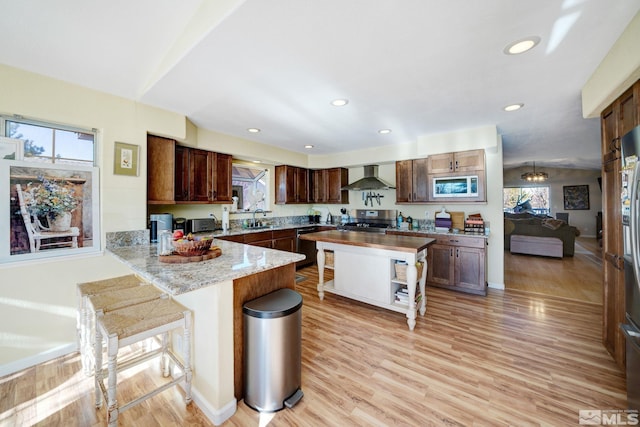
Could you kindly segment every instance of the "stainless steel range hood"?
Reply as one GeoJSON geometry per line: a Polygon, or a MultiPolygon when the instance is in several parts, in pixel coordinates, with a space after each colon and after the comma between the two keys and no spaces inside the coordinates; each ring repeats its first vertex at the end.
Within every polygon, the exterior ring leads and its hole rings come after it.
{"type": "Polygon", "coordinates": [[[340,189],[345,190],[360,191],[369,190],[386,190],[395,188],[393,185],[386,182],[378,177],[378,165],[366,165],[364,168],[364,177],[340,189]]]}

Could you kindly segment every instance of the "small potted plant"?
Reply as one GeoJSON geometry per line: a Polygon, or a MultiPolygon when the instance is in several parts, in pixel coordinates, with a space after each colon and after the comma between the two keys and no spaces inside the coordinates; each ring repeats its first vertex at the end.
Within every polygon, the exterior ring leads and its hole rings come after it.
{"type": "Polygon", "coordinates": [[[46,217],[49,231],[64,231],[69,230],[71,221],[71,213],[78,206],[78,201],[74,194],[74,189],[69,187],[66,181],[57,181],[48,179],[39,175],[40,184],[35,185],[31,182],[28,183],[25,192],[26,199],[25,203],[30,214],[38,218],[46,217]]]}

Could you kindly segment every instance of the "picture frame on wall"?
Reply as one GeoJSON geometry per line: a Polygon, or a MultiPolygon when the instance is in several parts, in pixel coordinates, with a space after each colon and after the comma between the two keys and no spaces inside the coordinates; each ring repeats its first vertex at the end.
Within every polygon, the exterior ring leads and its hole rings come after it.
{"type": "Polygon", "coordinates": [[[98,167],[74,164],[43,164],[21,161],[0,161],[0,212],[2,216],[0,223],[0,236],[7,236],[0,240],[0,264],[10,262],[93,253],[99,253],[101,249],[101,238],[99,218],[99,172],[98,167]]]}
{"type": "Polygon", "coordinates": [[[140,146],[134,144],[130,144],[122,142],[115,142],[114,169],[114,174],[118,175],[137,176],[139,175],[139,168],[140,146]]]}
{"type": "Polygon", "coordinates": [[[590,210],[589,193],[589,185],[575,185],[573,186],[563,186],[564,210],[590,210]]]}
{"type": "Polygon", "coordinates": [[[23,160],[23,141],[19,139],[4,137],[0,137],[0,160],[23,160]]]}

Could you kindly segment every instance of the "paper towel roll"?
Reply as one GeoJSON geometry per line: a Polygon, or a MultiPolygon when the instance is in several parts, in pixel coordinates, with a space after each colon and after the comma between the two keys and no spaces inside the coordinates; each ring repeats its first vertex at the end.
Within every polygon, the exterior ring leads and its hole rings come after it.
{"type": "Polygon", "coordinates": [[[229,209],[225,206],[224,208],[223,206],[222,223],[222,227],[223,231],[227,231],[229,228],[229,209]]]}

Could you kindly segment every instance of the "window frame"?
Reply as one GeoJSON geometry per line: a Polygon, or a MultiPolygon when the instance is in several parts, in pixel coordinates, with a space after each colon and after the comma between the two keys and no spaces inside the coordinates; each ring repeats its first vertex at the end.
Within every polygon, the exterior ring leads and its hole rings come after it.
{"type": "MultiPolygon", "coordinates": [[[[232,187],[234,187],[240,183],[253,183],[255,190],[255,187],[260,180],[264,180],[264,190],[263,192],[264,196],[261,202],[258,202],[257,205],[262,203],[262,207],[258,209],[262,209],[266,212],[270,211],[270,202],[271,175],[268,168],[259,165],[246,163],[241,161],[232,161],[232,170],[233,172],[233,167],[239,167],[261,172],[253,179],[234,176],[232,172],[232,187]]],[[[242,213],[251,212],[251,210],[244,210],[244,206],[237,206],[237,213],[242,213]]],[[[247,197],[244,193],[245,188],[243,184],[243,196],[238,200],[243,201],[247,200],[247,197]]]]}
{"type": "MultiPolygon", "coordinates": [[[[30,118],[19,115],[10,115],[0,114],[0,135],[7,137],[8,127],[7,122],[10,122],[46,128],[54,131],[58,130],[68,132],[89,134],[93,135],[92,151],[92,158],[90,161],[76,158],[60,158],[61,162],[56,162],[55,151],[55,137],[52,143],[52,156],[37,156],[38,161],[31,160],[23,156],[23,160],[30,162],[37,162],[51,164],[84,165],[91,166],[98,166],[98,130],[94,128],[89,129],[75,126],[30,118]]],[[[19,139],[22,143],[22,150],[24,154],[25,139],[19,139]]]]}
{"type": "Polygon", "coordinates": [[[536,185],[520,186],[514,185],[516,186],[509,186],[503,187],[503,212],[508,213],[514,213],[514,207],[509,207],[505,206],[505,190],[510,189],[520,189],[519,194],[522,195],[523,191],[528,189],[547,188],[547,206],[543,208],[537,207],[531,207],[535,214],[540,215],[551,215],[551,185],[536,185]]]}

